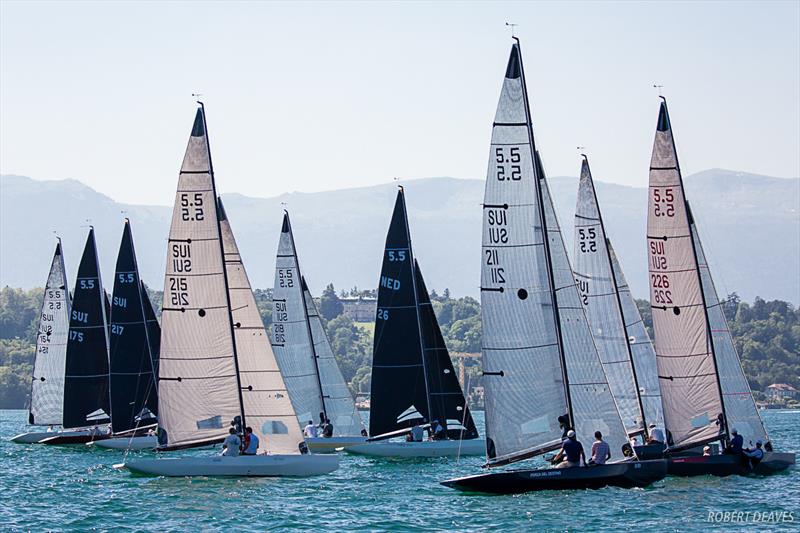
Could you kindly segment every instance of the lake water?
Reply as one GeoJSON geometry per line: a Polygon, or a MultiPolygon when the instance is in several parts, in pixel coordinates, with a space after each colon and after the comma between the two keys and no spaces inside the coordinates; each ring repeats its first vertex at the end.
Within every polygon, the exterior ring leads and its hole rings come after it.
{"type": "MultiPolygon", "coordinates": [[[[412,460],[380,460],[344,455],[340,469],[329,476],[301,479],[138,478],[111,468],[123,458],[122,451],[12,444],[6,439],[25,430],[26,412],[0,410],[0,530],[153,530],[256,531],[289,529],[431,531],[455,530],[551,531],[586,530],[693,531],[748,529],[784,531],[800,529],[800,470],[796,467],[785,473],[764,478],[668,478],[646,489],[625,490],[611,487],[597,491],[543,492],[509,496],[465,495],[437,484],[442,479],[479,472],[484,458],[412,460]],[[709,513],[750,512],[749,523],[730,524],[709,522],[709,513]],[[777,517],[793,518],[795,522],[776,522],[777,517]]],[[[800,452],[800,411],[762,411],[776,450],[800,452]]],[[[476,413],[476,422],[482,427],[483,413],[476,413]]],[[[210,451],[197,450],[183,453],[204,454],[210,451]]]]}

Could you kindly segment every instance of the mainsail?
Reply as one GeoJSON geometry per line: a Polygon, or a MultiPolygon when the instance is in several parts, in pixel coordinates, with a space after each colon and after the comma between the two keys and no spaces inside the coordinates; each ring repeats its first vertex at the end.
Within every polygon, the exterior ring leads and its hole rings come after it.
{"type": "Polygon", "coordinates": [[[484,203],[481,294],[482,298],[483,358],[486,392],[487,455],[491,467],[525,459],[560,447],[565,430],[574,424],[579,436],[589,436],[596,430],[603,431],[616,457],[627,438],[612,397],[581,304],[534,141],[519,44],[515,43],[512,48],[494,121],[484,203]]]}
{"type": "Polygon", "coordinates": [[[109,350],[108,327],[106,302],[107,297],[102,285],[99,268],[93,227],[89,232],[77,275],[71,309],[66,356],[64,389],[63,424],[64,428],[77,428],[108,422],[111,414],[109,399],[109,368],[108,364],[109,350]]]}
{"type": "Polygon", "coordinates": [[[242,403],[223,256],[214,180],[203,106],[197,112],[179,176],[168,242],[167,260],[162,311],[162,330],[159,363],[159,411],[160,445],[171,448],[195,446],[223,440],[234,418],[242,414],[242,403]]]}
{"type": "Polygon", "coordinates": [[[647,236],[648,244],[651,304],[655,337],[655,347],[669,447],[686,448],[721,438],[727,434],[723,403],[700,276],[697,255],[692,236],[686,200],[666,103],[662,101],[660,109],[650,168],[647,236]]]}
{"type": "Polygon", "coordinates": [[[139,275],[130,224],[126,219],[116,265],[110,324],[110,402],[113,415],[112,426],[114,433],[120,433],[139,427],[155,424],[157,411],[157,390],[154,363],[158,356],[152,352],[153,344],[149,336],[160,335],[158,323],[148,323],[147,307],[151,307],[139,275]]]}
{"type": "Polygon", "coordinates": [[[336,362],[319,314],[300,270],[289,215],[285,212],[277,254],[275,282],[273,292],[273,334],[275,354],[287,385],[300,424],[304,425],[310,421],[316,421],[320,412],[332,421],[335,436],[360,435],[363,425],[347,386],[336,362]]]}
{"type": "Polygon", "coordinates": [[[219,198],[219,215],[235,342],[241,384],[243,407],[247,423],[270,453],[291,454],[300,454],[299,444],[304,440],[287,389],[271,348],[269,339],[260,314],[227,215],[219,198]]]}
{"type": "Polygon", "coordinates": [[[644,411],[644,415],[648,425],[653,423],[659,427],[664,427],[664,419],[655,352],[652,343],[612,245],[609,240],[608,247],[617,289],[621,304],[622,313],[638,383],[639,395],[644,411]]]}
{"type": "Polygon", "coordinates": [[[457,429],[463,423],[463,438],[476,438],[477,433],[440,332],[412,251],[403,188],[399,189],[387,237],[378,293],[372,369],[371,394],[370,436],[375,437],[423,423],[437,420],[446,428],[457,429]]]}
{"type": "Polygon", "coordinates": [[[722,394],[727,425],[729,429],[736,429],[743,438],[745,443],[760,440],[767,443],[769,439],[759,414],[732,338],[726,318],[714,284],[693,216],[689,208],[688,212],[690,227],[696,252],[709,325],[722,394]]]}
{"type": "Polygon", "coordinates": [[[70,299],[60,239],[56,246],[43,296],[43,300],[40,313],[31,390],[31,399],[29,413],[29,423],[33,425],[61,425],[63,418],[64,381],[66,354],[70,317],[70,299]]]}
{"type": "Polygon", "coordinates": [[[610,242],[607,238],[588,161],[584,155],[581,171],[575,218],[574,243],[575,281],[579,289],[581,300],[591,327],[596,346],[621,417],[628,435],[638,435],[645,431],[646,426],[637,386],[637,375],[632,363],[632,354],[622,313],[622,305],[610,253],[610,242]]]}

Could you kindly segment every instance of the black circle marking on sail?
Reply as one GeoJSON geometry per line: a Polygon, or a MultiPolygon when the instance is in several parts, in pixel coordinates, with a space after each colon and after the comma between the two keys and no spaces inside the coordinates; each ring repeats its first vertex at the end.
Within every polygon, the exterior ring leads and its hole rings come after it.
{"type": "Polygon", "coordinates": [[[198,315],[201,317],[205,317],[206,313],[207,312],[203,309],[199,309],[198,311],[198,315]]]}
{"type": "Polygon", "coordinates": [[[517,293],[518,296],[520,300],[526,300],[528,296],[528,292],[524,288],[520,288],[517,293]]]}

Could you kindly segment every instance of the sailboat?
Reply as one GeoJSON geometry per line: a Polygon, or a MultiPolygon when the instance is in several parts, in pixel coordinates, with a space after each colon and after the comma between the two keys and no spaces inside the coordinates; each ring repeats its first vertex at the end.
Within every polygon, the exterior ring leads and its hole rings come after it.
{"type": "Polygon", "coordinates": [[[663,401],[667,441],[668,471],[674,475],[694,475],[767,474],[784,469],[795,463],[795,454],[774,452],[737,354],[710,271],[692,212],[686,198],[666,102],[662,96],[650,167],[647,235],[649,259],[650,295],[658,370],[663,401]],[[719,442],[724,446],[729,443],[733,429],[737,429],[746,444],[763,441],[766,456],[754,468],[737,454],[701,456],[698,451],[703,445],[719,442]]]}
{"type": "Polygon", "coordinates": [[[275,282],[273,292],[273,349],[301,427],[316,420],[318,412],[323,419],[330,419],[334,429],[332,437],[305,437],[309,450],[319,452],[331,452],[350,445],[362,443],[367,439],[363,435],[366,431],[349,390],[336,361],[318,311],[300,269],[289,214],[285,211],[277,254],[275,282]]]}
{"type": "MultiPolygon", "coordinates": [[[[31,381],[31,396],[29,408],[28,424],[32,426],[50,426],[54,428],[63,424],[64,376],[71,301],[68,288],[60,238],[56,246],[44,291],[42,304],[40,312],[33,375],[31,381]]],[[[36,443],[45,438],[54,436],[52,429],[48,431],[31,431],[13,437],[11,441],[17,443],[36,443]]]]}
{"type": "Polygon", "coordinates": [[[168,257],[165,280],[158,384],[159,450],[168,451],[208,446],[223,441],[232,426],[239,433],[250,424],[267,453],[235,456],[193,456],[129,460],[118,466],[137,473],[170,476],[308,476],[328,473],[338,468],[339,456],[308,454],[297,419],[273,354],[225,211],[217,197],[203,103],[199,104],[179,177],[168,243],[168,257]]]}
{"type": "Polygon", "coordinates": [[[95,241],[94,228],[90,229],[78,271],[71,308],[66,352],[62,431],[38,442],[45,444],[82,444],[108,438],[111,408],[109,401],[109,372],[108,359],[109,349],[108,298],[102,284],[95,241]]]}
{"type": "Polygon", "coordinates": [[[465,491],[507,493],[542,490],[597,488],[610,485],[622,487],[644,486],[666,476],[665,461],[636,461],[628,457],[630,445],[585,315],[556,216],[541,161],[535,145],[519,42],[515,37],[494,121],[483,209],[482,270],[481,288],[487,443],[487,467],[498,467],[533,458],[560,448],[568,430],[573,429],[585,443],[599,429],[611,449],[611,463],[589,467],[524,469],[483,474],[444,481],[443,485],[465,491]]]}
{"type": "Polygon", "coordinates": [[[418,264],[412,250],[403,188],[399,187],[392,218],[387,235],[378,295],[371,380],[370,442],[346,448],[348,452],[377,456],[424,457],[468,455],[481,455],[485,449],[485,443],[479,436],[448,353],[418,264]],[[444,430],[443,439],[418,442],[396,442],[389,439],[409,434],[414,426],[434,427],[438,422],[444,430]]]}
{"type": "Polygon", "coordinates": [[[126,218],[116,265],[110,318],[110,399],[112,418],[112,437],[95,443],[98,447],[118,449],[152,449],[158,445],[155,434],[157,407],[157,388],[155,370],[157,364],[160,329],[146,289],[139,275],[130,222],[126,218]]]}
{"type": "MultiPolygon", "coordinates": [[[[583,155],[575,217],[574,250],[575,280],[612,393],[629,437],[645,437],[649,424],[663,427],[663,413],[654,350],[611,243],[607,236],[587,156],[583,155]]],[[[659,455],[663,450],[663,446],[653,452],[659,455]]],[[[636,454],[642,456],[639,448],[636,454]]]]}

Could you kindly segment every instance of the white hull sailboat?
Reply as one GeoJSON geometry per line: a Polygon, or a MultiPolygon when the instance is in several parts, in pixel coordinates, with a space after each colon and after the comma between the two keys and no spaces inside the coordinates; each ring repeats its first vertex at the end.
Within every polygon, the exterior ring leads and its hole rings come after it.
{"type": "Polygon", "coordinates": [[[94,442],[92,444],[100,448],[126,450],[138,450],[155,449],[158,444],[157,437],[155,436],[145,435],[147,436],[125,437],[114,437],[94,442]]]}
{"type": "Polygon", "coordinates": [[[158,373],[159,451],[171,451],[209,446],[229,438],[232,446],[236,439],[228,436],[249,429],[262,445],[257,455],[235,456],[192,456],[172,458],[132,459],[116,466],[133,472],[167,476],[308,476],[326,474],[338,468],[338,456],[320,456],[307,453],[298,421],[272,350],[229,222],[221,201],[217,198],[203,104],[199,105],[180,173],[169,237],[158,373]]]}
{"type": "Polygon", "coordinates": [[[348,453],[378,457],[388,457],[411,458],[434,457],[478,456],[486,454],[486,444],[485,439],[471,439],[467,440],[452,440],[409,442],[381,441],[370,442],[345,448],[348,453]]]}
{"type": "Polygon", "coordinates": [[[353,444],[363,443],[366,439],[361,436],[365,429],[352,396],[339,368],[321,319],[300,267],[288,212],[284,212],[276,262],[276,269],[273,299],[272,347],[301,427],[320,417],[319,432],[327,419],[331,421],[333,429],[331,437],[310,437],[305,441],[312,452],[331,453],[353,444]]]}
{"type": "Polygon", "coordinates": [[[139,474],[173,477],[198,476],[271,477],[305,477],[329,474],[339,467],[339,455],[318,455],[314,454],[296,455],[273,455],[266,454],[252,456],[244,455],[229,457],[225,456],[142,459],[128,461],[123,465],[126,469],[139,474]]]}

